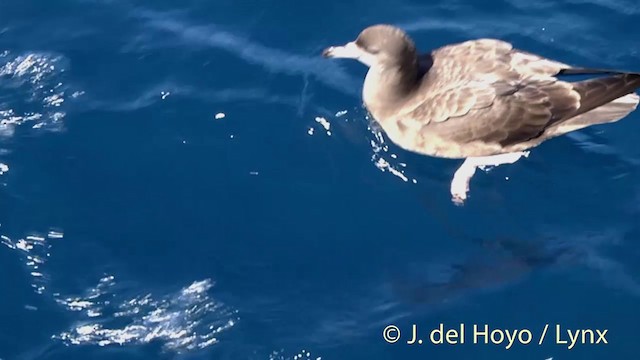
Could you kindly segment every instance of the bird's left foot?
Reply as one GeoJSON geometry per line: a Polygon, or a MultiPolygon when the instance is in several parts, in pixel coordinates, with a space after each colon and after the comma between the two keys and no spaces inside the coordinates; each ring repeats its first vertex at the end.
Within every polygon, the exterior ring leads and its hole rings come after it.
{"type": "Polygon", "coordinates": [[[457,170],[454,175],[450,187],[450,191],[452,198],[452,202],[456,205],[460,206],[464,204],[464,203],[467,198],[467,194],[469,190],[469,184],[471,179],[475,173],[477,167],[469,157],[457,170]]]}
{"type": "Polygon", "coordinates": [[[487,167],[492,167],[501,165],[514,163],[522,157],[528,157],[530,151],[524,151],[522,152],[518,152],[482,157],[472,157],[465,159],[464,163],[458,168],[453,177],[450,187],[450,192],[452,196],[452,201],[455,205],[462,206],[468,197],[469,187],[469,183],[477,168],[487,171],[487,167]]]}

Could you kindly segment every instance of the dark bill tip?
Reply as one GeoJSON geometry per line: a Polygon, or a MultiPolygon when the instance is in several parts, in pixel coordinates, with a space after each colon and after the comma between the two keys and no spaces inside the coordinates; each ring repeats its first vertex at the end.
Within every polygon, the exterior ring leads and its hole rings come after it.
{"type": "Polygon", "coordinates": [[[322,55],[324,58],[328,58],[332,57],[333,47],[329,47],[325,49],[324,49],[322,53],[322,55]]]}

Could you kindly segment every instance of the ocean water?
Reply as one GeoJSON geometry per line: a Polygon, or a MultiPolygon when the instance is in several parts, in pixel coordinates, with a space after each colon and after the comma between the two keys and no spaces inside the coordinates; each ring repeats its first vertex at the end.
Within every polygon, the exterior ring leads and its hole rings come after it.
{"type": "Polygon", "coordinates": [[[0,5],[0,359],[266,359],[591,359],[636,357],[640,316],[640,192],[640,112],[617,123],[583,130],[545,143],[519,162],[476,174],[471,185],[471,196],[463,208],[451,204],[448,185],[459,161],[429,158],[408,153],[389,141],[363,109],[360,93],[366,68],[356,62],[323,60],[322,48],[351,41],[367,25],[390,22],[406,29],[422,51],[471,38],[494,37],[513,42],[517,47],[572,64],[640,71],[640,5],[634,0],[494,1],[367,1],[293,2],[66,0],[48,2],[4,0],[0,5]],[[464,344],[435,344],[428,335],[442,323],[444,331],[465,327],[464,344]],[[485,326],[521,335],[512,345],[496,331],[488,343],[472,332],[485,326]],[[383,330],[389,326],[397,326],[401,336],[394,344],[384,340],[383,330]],[[571,348],[567,331],[593,330],[571,348]],[[423,344],[408,344],[415,323],[423,344]],[[596,335],[605,331],[606,344],[596,335]]]}

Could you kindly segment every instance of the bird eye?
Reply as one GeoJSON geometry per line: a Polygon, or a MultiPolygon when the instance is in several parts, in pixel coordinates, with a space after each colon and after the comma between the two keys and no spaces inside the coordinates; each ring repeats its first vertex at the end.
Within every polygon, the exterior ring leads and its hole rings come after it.
{"type": "Polygon", "coordinates": [[[380,48],[376,46],[368,45],[366,41],[365,41],[359,37],[355,40],[355,44],[361,49],[362,49],[368,53],[372,54],[376,54],[380,52],[380,48]]]}

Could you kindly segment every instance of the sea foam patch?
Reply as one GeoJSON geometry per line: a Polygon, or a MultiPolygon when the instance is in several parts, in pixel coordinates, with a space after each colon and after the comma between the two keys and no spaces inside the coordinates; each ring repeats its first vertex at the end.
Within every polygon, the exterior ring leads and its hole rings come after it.
{"type": "Polygon", "coordinates": [[[0,136],[12,136],[17,126],[28,123],[33,128],[47,128],[51,130],[57,130],[66,116],[65,105],[68,97],[74,98],[83,93],[77,91],[67,96],[71,90],[65,83],[65,73],[67,66],[67,60],[62,56],[45,52],[30,52],[14,54],[9,51],[5,51],[0,54],[0,136]]]}
{"type": "Polygon", "coordinates": [[[213,286],[211,279],[196,281],[178,291],[161,295],[143,294],[129,298],[125,298],[113,290],[116,283],[114,276],[105,276],[94,288],[88,289],[84,295],[58,299],[59,303],[70,311],[78,312],[83,316],[72,328],[52,337],[68,345],[95,345],[99,346],[122,345],[139,345],[157,341],[161,342],[164,350],[180,353],[206,348],[219,342],[219,337],[222,332],[236,325],[239,319],[238,312],[211,297],[208,293],[213,286]]]}
{"type": "Polygon", "coordinates": [[[403,163],[397,160],[398,158],[397,154],[392,153],[389,151],[389,147],[386,143],[383,132],[376,123],[370,123],[367,128],[373,137],[370,139],[370,143],[373,153],[371,157],[371,160],[377,168],[383,172],[387,172],[399,178],[404,182],[410,182],[414,184],[418,183],[416,178],[411,178],[405,174],[406,163],[403,163]]]}
{"type": "Polygon", "coordinates": [[[47,289],[50,277],[46,270],[46,263],[50,256],[51,244],[52,240],[58,240],[63,238],[63,233],[58,231],[51,230],[47,235],[36,234],[32,234],[21,238],[13,239],[6,235],[0,235],[0,243],[17,252],[31,278],[31,286],[35,292],[42,295],[47,289]]]}
{"type": "Polygon", "coordinates": [[[322,357],[311,353],[312,352],[305,349],[301,349],[300,351],[293,352],[293,354],[289,354],[282,349],[278,351],[274,351],[269,355],[268,359],[271,360],[322,360],[322,357]]]}

